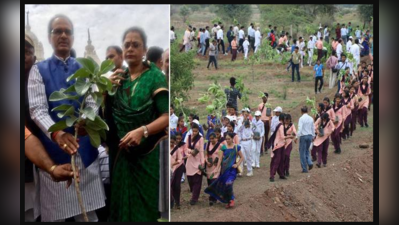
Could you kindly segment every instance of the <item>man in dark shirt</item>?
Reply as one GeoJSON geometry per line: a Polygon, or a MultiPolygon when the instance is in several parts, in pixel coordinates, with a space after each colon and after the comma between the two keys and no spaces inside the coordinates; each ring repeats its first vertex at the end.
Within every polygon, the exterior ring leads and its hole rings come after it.
{"type": "Polygon", "coordinates": [[[231,76],[230,81],[231,86],[230,88],[226,88],[225,91],[227,98],[228,103],[230,103],[235,109],[237,112],[237,96],[240,100],[241,98],[241,93],[234,87],[236,83],[236,78],[232,77],[231,76]]]}

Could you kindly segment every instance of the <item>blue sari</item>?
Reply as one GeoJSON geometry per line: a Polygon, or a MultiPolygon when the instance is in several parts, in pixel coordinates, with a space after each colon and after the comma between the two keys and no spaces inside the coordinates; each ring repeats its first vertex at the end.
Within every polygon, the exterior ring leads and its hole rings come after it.
{"type": "Polygon", "coordinates": [[[209,186],[205,190],[205,192],[213,197],[223,203],[228,203],[232,200],[234,200],[233,187],[234,180],[236,179],[237,173],[237,169],[232,167],[235,164],[237,155],[240,150],[240,146],[236,145],[233,149],[228,149],[226,145],[223,145],[221,149],[223,152],[223,158],[221,166],[221,174],[218,179],[217,179],[209,186]]]}

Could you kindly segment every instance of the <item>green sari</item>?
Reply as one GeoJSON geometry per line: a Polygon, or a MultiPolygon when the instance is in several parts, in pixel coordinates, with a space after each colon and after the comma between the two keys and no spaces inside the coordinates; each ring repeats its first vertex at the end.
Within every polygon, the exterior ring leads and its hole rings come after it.
{"type": "MultiPolygon", "coordinates": [[[[147,138],[143,138],[139,146],[129,148],[129,150],[119,150],[116,143],[111,143],[110,147],[111,195],[110,217],[108,221],[115,221],[122,222],[126,221],[135,222],[156,221],[159,217],[158,203],[159,201],[159,143],[162,138],[166,137],[167,132],[163,131],[147,138]]],[[[165,77],[159,69],[152,63],[149,69],[136,79],[131,81],[129,73],[127,69],[123,75],[126,79],[121,84],[114,96],[110,96],[112,104],[112,124],[110,127],[110,136],[114,135],[113,140],[121,139],[129,132],[144,125],[148,125],[159,117],[161,114],[168,113],[169,107],[167,85],[165,77]]]]}

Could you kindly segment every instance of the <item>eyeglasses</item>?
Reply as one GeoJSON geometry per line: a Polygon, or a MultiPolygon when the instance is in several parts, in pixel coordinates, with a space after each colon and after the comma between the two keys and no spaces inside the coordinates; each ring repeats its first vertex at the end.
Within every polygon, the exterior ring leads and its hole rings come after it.
{"type": "Polygon", "coordinates": [[[124,49],[126,49],[126,50],[130,48],[130,47],[134,47],[132,48],[137,49],[143,46],[143,45],[137,42],[127,42],[123,44],[124,49]]]}
{"type": "Polygon", "coordinates": [[[56,36],[61,36],[64,32],[66,36],[71,36],[73,35],[73,31],[69,29],[64,29],[66,30],[60,29],[53,29],[51,32],[52,34],[56,36]]]}

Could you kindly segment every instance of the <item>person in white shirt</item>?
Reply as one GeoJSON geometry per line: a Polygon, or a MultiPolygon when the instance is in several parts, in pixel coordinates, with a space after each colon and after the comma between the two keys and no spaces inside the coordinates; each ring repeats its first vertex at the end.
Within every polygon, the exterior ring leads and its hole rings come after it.
{"type": "Polygon", "coordinates": [[[282,107],[279,106],[277,107],[273,110],[274,114],[274,116],[272,118],[270,128],[270,132],[271,130],[270,136],[272,136],[275,131],[276,128],[279,122],[279,118],[280,114],[284,111],[282,111],[282,107]]]}
{"type": "Polygon", "coordinates": [[[243,43],[244,55],[245,53],[244,58],[247,59],[247,57],[249,49],[249,44],[248,37],[246,37],[244,42],[243,43]]]}
{"type": "Polygon", "coordinates": [[[177,128],[178,118],[174,113],[174,107],[172,104],[170,107],[170,126],[169,124],[170,130],[173,130],[177,128]]]}
{"type": "Polygon", "coordinates": [[[241,29],[239,31],[239,36],[238,34],[239,40],[239,47],[238,52],[243,51],[243,46],[245,35],[245,33],[243,29],[244,29],[244,26],[241,26],[241,29]]]}
{"type": "Polygon", "coordinates": [[[252,166],[258,168],[260,168],[260,164],[259,161],[262,142],[263,137],[265,132],[264,131],[264,124],[261,119],[260,121],[261,113],[260,111],[256,111],[255,114],[255,118],[252,120],[253,128],[254,135],[253,144],[255,148],[255,150],[253,153],[253,159],[252,166]],[[261,137],[257,140],[255,140],[256,136],[257,136],[261,137]]]}
{"type": "Polygon", "coordinates": [[[325,26],[324,33],[324,39],[328,44],[329,42],[329,33],[328,26],[325,26]]]}
{"type": "Polygon", "coordinates": [[[358,25],[355,32],[355,35],[357,39],[361,39],[361,31],[358,25]]]}
{"type": "Polygon", "coordinates": [[[311,158],[309,150],[310,147],[312,142],[316,136],[315,135],[315,130],[314,121],[312,117],[307,114],[308,110],[307,106],[305,106],[301,108],[301,111],[302,115],[300,118],[298,123],[298,127],[297,138],[300,140],[299,147],[300,160],[302,168],[302,173],[308,173],[308,167],[307,169],[308,166],[310,171],[313,167],[313,164],[311,158]]]}
{"type": "Polygon", "coordinates": [[[352,54],[356,61],[356,64],[359,65],[360,61],[360,52],[359,41],[357,38],[355,41],[355,44],[352,45],[350,49],[350,53],[352,54]]]}
{"type": "Polygon", "coordinates": [[[254,25],[252,25],[251,28],[250,32],[251,30],[250,37],[251,35],[250,46],[251,46],[253,51],[255,51],[255,32],[254,25]]]}
{"type": "Polygon", "coordinates": [[[190,43],[192,49],[195,45],[196,37],[195,32],[196,34],[196,28],[194,27],[191,32],[190,35],[190,43]]]}
{"type": "Polygon", "coordinates": [[[339,60],[341,58],[341,54],[343,53],[342,45],[341,42],[342,44],[342,39],[340,39],[339,38],[338,43],[336,50],[337,56],[339,60]]]}
{"type": "Polygon", "coordinates": [[[257,29],[255,33],[255,54],[259,48],[261,44],[261,39],[262,37],[260,31],[260,27],[257,27],[257,29]]]}
{"type": "Polygon", "coordinates": [[[222,48],[223,54],[227,55],[226,51],[225,53],[225,49],[223,34],[223,27],[222,25],[220,29],[218,29],[217,33],[218,47],[218,51],[220,51],[219,45],[220,46],[221,44],[222,48]]]}
{"type": "Polygon", "coordinates": [[[170,33],[170,43],[173,43],[176,39],[176,35],[174,31],[174,26],[171,26],[170,33]]]}
{"type": "Polygon", "coordinates": [[[315,44],[313,41],[313,37],[311,36],[310,35],[309,40],[307,45],[308,53],[308,58],[307,62],[310,67],[312,63],[314,50],[315,44]]]}
{"type": "Polygon", "coordinates": [[[233,29],[234,35],[234,36],[238,37],[239,35],[239,27],[238,29],[239,25],[238,23],[233,29]]]}
{"type": "Polygon", "coordinates": [[[321,36],[322,38],[322,27],[319,27],[319,29],[317,33],[317,40],[316,41],[320,39],[321,36]]]}
{"type": "Polygon", "coordinates": [[[305,54],[304,50],[305,46],[305,45],[304,41],[302,37],[301,38],[300,36],[299,41],[298,45],[297,45],[299,49],[299,53],[301,54],[301,68],[303,68],[303,58],[305,54]]]}
{"type": "Polygon", "coordinates": [[[346,51],[349,52],[350,52],[350,51],[352,44],[352,36],[350,36],[348,41],[346,45],[346,51]]]}
{"type": "Polygon", "coordinates": [[[205,48],[203,52],[203,56],[207,55],[206,54],[206,52],[210,45],[210,39],[209,26],[206,26],[205,31],[205,48]]]}
{"type": "Polygon", "coordinates": [[[251,37],[252,33],[253,32],[251,32],[253,24],[251,23],[249,27],[248,28],[248,41],[251,42],[251,38],[255,38],[252,36],[251,37]]]}
{"type": "Polygon", "coordinates": [[[191,28],[192,29],[191,25],[190,25],[185,32],[183,38],[183,45],[181,49],[180,48],[180,52],[182,52],[184,48],[187,53],[191,48],[190,43],[191,28]]]}
{"type": "Polygon", "coordinates": [[[343,24],[341,30],[341,37],[344,42],[345,45],[347,42],[347,35],[348,31],[345,25],[346,24],[343,24]]]}

